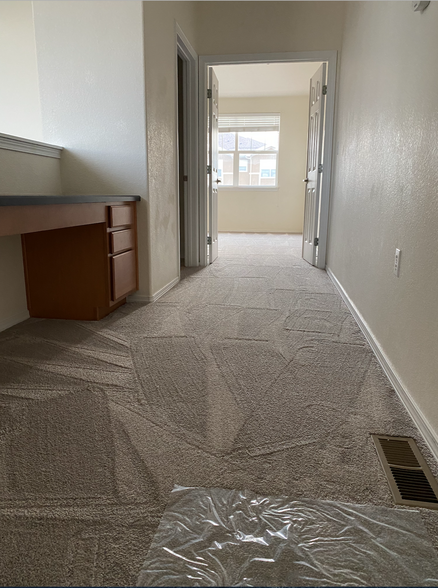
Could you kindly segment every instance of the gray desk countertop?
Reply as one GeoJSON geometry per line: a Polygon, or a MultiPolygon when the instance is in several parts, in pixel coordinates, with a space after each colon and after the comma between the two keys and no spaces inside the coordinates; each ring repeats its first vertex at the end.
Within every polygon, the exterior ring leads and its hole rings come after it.
{"type": "Polygon", "coordinates": [[[19,206],[40,205],[63,204],[99,203],[107,203],[137,201],[141,200],[140,196],[136,195],[88,195],[66,196],[28,195],[5,195],[0,197],[0,206],[19,206]]]}

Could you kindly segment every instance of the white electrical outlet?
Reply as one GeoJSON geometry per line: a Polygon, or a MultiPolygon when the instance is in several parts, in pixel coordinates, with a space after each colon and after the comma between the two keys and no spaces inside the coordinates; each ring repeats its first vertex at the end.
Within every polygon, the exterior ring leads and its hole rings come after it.
{"type": "Polygon", "coordinates": [[[401,250],[397,248],[396,249],[395,253],[394,266],[394,273],[396,277],[399,277],[400,266],[400,262],[401,250]]]}

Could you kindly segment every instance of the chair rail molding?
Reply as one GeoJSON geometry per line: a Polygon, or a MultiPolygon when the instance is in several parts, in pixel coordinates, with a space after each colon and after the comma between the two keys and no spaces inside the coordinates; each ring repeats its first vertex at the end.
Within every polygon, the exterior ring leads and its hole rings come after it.
{"type": "Polygon", "coordinates": [[[0,133],[0,149],[15,151],[49,157],[60,159],[63,147],[29,139],[9,135],[0,133]]]}

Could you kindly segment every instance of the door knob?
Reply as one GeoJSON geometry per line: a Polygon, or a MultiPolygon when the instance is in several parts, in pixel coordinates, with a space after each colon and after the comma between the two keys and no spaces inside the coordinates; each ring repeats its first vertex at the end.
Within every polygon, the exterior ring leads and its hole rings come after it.
{"type": "Polygon", "coordinates": [[[221,181],[222,180],[218,179],[214,181],[216,181],[216,183],[221,183],[221,181]]]}
{"type": "Polygon", "coordinates": [[[303,182],[308,183],[310,180],[307,178],[306,177],[303,181],[303,182]]]}

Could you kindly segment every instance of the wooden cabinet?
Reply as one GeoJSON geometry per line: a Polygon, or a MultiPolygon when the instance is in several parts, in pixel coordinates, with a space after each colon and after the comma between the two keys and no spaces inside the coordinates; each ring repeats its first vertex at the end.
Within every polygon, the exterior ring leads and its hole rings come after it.
{"type": "Polygon", "coordinates": [[[87,210],[83,207],[83,216],[79,215],[79,226],[70,226],[57,229],[26,233],[22,235],[24,265],[29,312],[31,317],[86,320],[99,320],[126,302],[126,297],[138,289],[137,232],[136,223],[136,202],[128,202],[115,205],[101,205],[100,222],[96,222],[96,214],[88,221],[87,210]]]}

